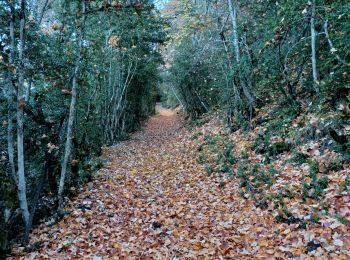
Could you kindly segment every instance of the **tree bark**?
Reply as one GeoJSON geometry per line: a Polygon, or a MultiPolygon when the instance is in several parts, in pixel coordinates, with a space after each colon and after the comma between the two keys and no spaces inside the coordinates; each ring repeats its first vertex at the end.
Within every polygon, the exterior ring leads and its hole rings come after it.
{"type": "Polygon", "coordinates": [[[233,46],[234,44],[236,62],[239,63],[240,61],[240,51],[238,39],[237,20],[237,9],[232,2],[232,0],[227,0],[231,17],[232,26],[233,32],[233,46]]]}
{"type": "Polygon", "coordinates": [[[29,102],[31,93],[32,84],[33,80],[31,79],[30,78],[29,83],[26,89],[25,97],[25,101],[26,103],[29,102]]]}
{"type": "Polygon", "coordinates": [[[170,84],[170,88],[172,91],[175,97],[178,101],[180,105],[180,106],[184,108],[183,102],[181,100],[176,93],[176,92],[173,86],[170,84]]]}
{"type": "Polygon", "coordinates": [[[25,168],[24,161],[24,111],[23,109],[25,104],[24,95],[24,60],[25,38],[25,12],[26,0],[21,0],[20,26],[20,34],[19,55],[18,78],[17,103],[17,150],[18,156],[17,160],[18,166],[17,174],[18,180],[18,195],[20,207],[25,225],[26,229],[28,228],[29,224],[29,213],[26,192],[25,168]]]}
{"type": "Polygon", "coordinates": [[[311,13],[310,28],[311,26],[311,39],[312,59],[312,64],[313,80],[314,86],[317,92],[318,90],[318,78],[317,63],[316,44],[316,33],[315,26],[316,4],[316,0],[312,0],[311,13]]]}
{"type": "Polygon", "coordinates": [[[83,30],[85,18],[85,0],[82,0],[82,22],[80,26],[80,31],[79,35],[77,52],[74,73],[72,81],[72,90],[71,94],[72,94],[69,113],[69,117],[68,121],[65,148],[64,158],[62,164],[61,173],[58,192],[58,199],[59,201],[58,210],[61,215],[63,212],[64,200],[63,196],[68,163],[70,159],[71,153],[71,148],[73,136],[73,129],[75,118],[77,98],[77,91],[78,85],[77,81],[79,77],[81,58],[81,53],[83,41],[83,30]]]}
{"type": "MultiPolygon", "coordinates": [[[[7,132],[8,150],[8,154],[11,173],[12,176],[17,186],[18,182],[18,179],[16,173],[15,165],[14,160],[14,150],[13,131],[14,127],[13,120],[13,108],[14,110],[13,94],[14,90],[13,89],[13,76],[11,71],[10,81],[8,85],[8,94],[7,92],[8,100],[8,127],[7,132]]],[[[10,32],[11,45],[9,63],[11,67],[14,67],[15,45],[14,27],[15,19],[15,12],[12,7],[11,9],[10,32]]]]}
{"type": "Polygon", "coordinates": [[[242,74],[242,70],[239,66],[241,60],[240,55],[240,50],[238,38],[237,16],[237,8],[232,1],[234,0],[227,0],[231,17],[233,34],[232,32],[233,37],[232,42],[233,40],[233,45],[235,52],[235,60],[237,64],[238,68],[238,72],[240,80],[240,85],[246,98],[248,102],[249,109],[250,119],[251,120],[253,114],[253,110],[254,96],[252,93],[251,88],[248,83],[245,82],[246,80],[242,74]]]}

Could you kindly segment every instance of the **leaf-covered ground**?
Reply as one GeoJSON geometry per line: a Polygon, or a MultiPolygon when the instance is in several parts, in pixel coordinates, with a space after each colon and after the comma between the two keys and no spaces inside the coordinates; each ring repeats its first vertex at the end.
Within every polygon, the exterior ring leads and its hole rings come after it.
{"type": "MultiPolygon", "coordinates": [[[[221,134],[216,126],[208,124],[192,132],[188,131],[171,111],[161,109],[159,114],[149,120],[144,130],[137,133],[129,140],[105,149],[104,156],[110,163],[100,171],[93,182],[87,185],[85,191],[72,201],[66,209],[71,213],[55,226],[41,225],[32,232],[30,244],[40,243],[39,250],[29,253],[24,253],[19,249],[14,250],[14,257],[37,258],[55,258],[64,259],[89,257],[97,259],[122,258],[154,258],[163,259],[176,258],[180,259],[189,258],[213,259],[226,258],[242,259],[263,258],[302,258],[321,258],[350,259],[350,239],[348,226],[340,223],[332,218],[322,218],[320,222],[303,225],[297,221],[291,223],[277,222],[275,213],[268,207],[258,207],[255,200],[243,196],[239,180],[219,177],[215,175],[208,176],[206,168],[198,163],[198,147],[200,140],[193,138],[193,134],[199,131],[204,135],[208,132],[221,134]]],[[[288,180],[295,178],[292,174],[288,180]]],[[[243,145],[236,148],[244,149],[243,145]]]]}

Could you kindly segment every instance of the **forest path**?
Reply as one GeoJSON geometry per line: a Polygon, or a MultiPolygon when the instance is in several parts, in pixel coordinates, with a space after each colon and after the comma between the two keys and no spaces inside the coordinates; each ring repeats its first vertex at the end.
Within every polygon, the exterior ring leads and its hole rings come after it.
{"type": "Polygon", "coordinates": [[[66,207],[71,213],[56,225],[49,227],[43,224],[32,232],[31,243],[41,242],[40,250],[26,255],[26,257],[45,257],[58,259],[90,257],[97,259],[133,257],[138,259],[148,257],[161,259],[178,258],[195,258],[199,256],[213,258],[220,256],[246,258],[261,256],[272,256],[276,253],[271,249],[281,243],[282,234],[277,235],[270,227],[274,220],[270,214],[253,206],[252,202],[240,198],[238,183],[232,182],[222,189],[218,180],[207,176],[204,170],[196,161],[196,148],[190,133],[184,128],[174,112],[158,107],[159,113],[150,119],[143,130],[133,135],[131,139],[105,149],[104,156],[109,162],[107,166],[99,171],[98,175],[75,200],[66,207]]]}

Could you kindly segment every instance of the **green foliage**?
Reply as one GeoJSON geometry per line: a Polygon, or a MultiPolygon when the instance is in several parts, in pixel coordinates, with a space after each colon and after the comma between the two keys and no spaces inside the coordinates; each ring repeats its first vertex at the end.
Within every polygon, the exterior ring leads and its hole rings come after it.
{"type": "MultiPolygon", "coordinates": [[[[300,0],[272,1],[237,0],[238,47],[233,40],[233,30],[226,1],[211,3],[205,13],[199,6],[187,1],[178,3],[179,7],[164,7],[170,14],[168,21],[161,17],[150,1],[141,1],[143,6],[140,10],[131,4],[120,8],[106,7],[106,1],[98,0],[88,1],[85,24],[79,22],[82,15],[81,0],[50,2],[42,24],[39,24],[39,10],[35,9],[36,0],[26,7],[26,46],[24,59],[20,60],[18,53],[19,39],[19,1],[1,1],[0,8],[0,121],[3,126],[0,130],[0,213],[9,208],[13,214],[17,206],[15,186],[9,175],[7,147],[8,103],[16,103],[15,93],[7,93],[8,86],[13,84],[17,87],[19,64],[24,63],[26,87],[31,86],[28,100],[23,104],[25,115],[25,130],[24,134],[27,183],[30,207],[41,179],[45,178],[42,193],[50,197],[54,205],[65,142],[73,77],[78,76],[78,95],[74,126],[71,160],[67,182],[69,189],[76,190],[92,177],[99,164],[92,163],[93,159],[100,155],[102,146],[128,139],[131,132],[140,128],[142,121],[154,113],[154,106],[158,95],[168,107],[183,106],[195,125],[203,124],[202,114],[218,109],[225,112],[225,122],[233,130],[242,129],[250,131],[257,125],[263,127],[253,146],[255,151],[266,156],[266,163],[283,152],[292,151],[294,145],[287,140],[296,133],[290,129],[291,124],[301,112],[324,110],[332,112],[339,122],[337,126],[341,129],[349,124],[348,114],[339,111],[338,106],[348,107],[350,49],[349,2],[344,0],[324,1],[316,5],[315,25],[317,32],[316,46],[318,82],[314,82],[310,58],[311,54],[310,24],[311,14],[309,1],[300,0]],[[9,24],[10,20],[8,3],[14,3],[15,23],[15,64],[9,64],[9,53],[11,45],[9,24]],[[78,36],[80,29],[84,36],[82,51],[78,53],[78,36]],[[263,114],[262,107],[272,108],[269,114],[263,114]],[[258,114],[262,118],[259,124],[255,119],[258,114]],[[234,51],[239,48],[240,60],[234,51]],[[275,136],[281,137],[276,141],[272,141],[275,136]],[[79,72],[75,71],[79,62],[79,72]]],[[[233,152],[234,146],[228,138],[207,135],[198,161],[205,166],[208,176],[215,173],[233,176],[233,166],[240,163],[237,174],[245,191],[255,197],[272,184],[273,179],[278,173],[274,168],[261,164],[250,164],[248,151],[244,151],[239,159],[233,152]]],[[[309,176],[305,177],[303,185],[303,198],[320,198],[328,184],[328,176],[319,173],[318,164],[311,160],[309,176]]],[[[337,147],[346,161],[350,161],[350,142],[348,138],[337,147]]],[[[308,157],[295,151],[293,161],[299,164],[307,163],[308,157]]],[[[330,165],[325,172],[341,170],[340,165],[330,165]]],[[[284,190],[277,198],[289,196],[284,190]]],[[[14,109],[9,112],[16,122],[14,109]]],[[[348,189],[348,179],[342,189],[348,189]]],[[[10,134],[16,135],[16,128],[10,134]]]]}
{"type": "Polygon", "coordinates": [[[344,155],[344,160],[348,161],[349,163],[350,161],[350,140],[349,140],[345,143],[347,144],[338,144],[337,146],[337,150],[344,155]]]}
{"type": "Polygon", "coordinates": [[[204,138],[204,143],[200,147],[201,153],[199,154],[198,161],[201,164],[206,164],[205,168],[209,176],[215,172],[221,174],[221,173],[233,175],[233,165],[238,162],[237,157],[233,154],[234,147],[230,140],[222,136],[218,136],[206,135],[204,138]],[[209,157],[213,158],[215,163],[212,165],[208,165],[209,157]]]}
{"type": "Polygon", "coordinates": [[[206,165],[205,168],[206,171],[208,176],[211,176],[213,172],[213,168],[210,166],[206,165]]]}
{"type": "Polygon", "coordinates": [[[317,161],[310,161],[309,164],[310,165],[309,176],[310,182],[306,182],[306,180],[305,179],[302,185],[302,196],[304,200],[309,197],[314,199],[318,199],[323,195],[324,191],[327,187],[329,181],[327,176],[325,175],[319,176],[319,165],[317,161]]]}
{"type": "Polygon", "coordinates": [[[274,199],[277,203],[275,203],[275,208],[277,208],[279,206],[285,206],[283,200],[285,198],[291,199],[295,196],[294,195],[291,190],[287,185],[284,189],[280,190],[277,195],[274,199]]]}
{"type": "MultiPolygon", "coordinates": [[[[158,68],[163,62],[159,49],[166,39],[165,22],[151,3],[145,1],[139,11],[133,6],[127,7],[124,2],[123,8],[104,7],[105,1],[100,0],[86,1],[85,23],[81,23],[82,9],[82,0],[51,2],[44,13],[42,24],[38,24],[41,10],[35,3],[26,5],[26,16],[25,83],[25,87],[31,86],[28,98],[24,105],[25,130],[24,135],[25,167],[29,208],[36,208],[34,195],[40,186],[41,180],[44,180],[38,202],[49,214],[55,205],[67,130],[68,117],[71,100],[72,80],[78,63],[80,68],[77,74],[77,86],[78,92],[71,157],[66,184],[67,195],[75,195],[86,182],[91,180],[95,172],[102,164],[94,159],[101,154],[101,146],[128,139],[131,132],[136,130],[141,126],[141,122],[154,113],[154,108],[160,80],[158,68]],[[81,29],[84,37],[81,53],[78,53],[78,36],[81,29]],[[45,197],[50,199],[41,201],[45,197]]],[[[10,16],[7,2],[1,2],[0,7],[0,119],[4,126],[0,128],[0,156],[4,157],[5,164],[0,158],[0,213],[3,218],[3,211],[9,209],[13,215],[17,207],[16,188],[11,178],[7,158],[7,115],[8,97],[7,88],[9,84],[17,84],[20,59],[16,47],[14,65],[9,64],[10,35],[10,16]]],[[[19,1],[8,1],[14,3],[15,21],[15,46],[19,46],[19,1]]],[[[11,93],[14,106],[16,101],[15,93],[11,93]]],[[[34,224],[39,222],[35,214],[34,224]]],[[[0,230],[8,228],[0,224],[0,230]]],[[[15,108],[11,113],[15,119],[15,108]]],[[[16,127],[11,134],[15,137],[16,127]]]]}
{"type": "Polygon", "coordinates": [[[199,138],[198,137],[202,136],[204,134],[202,132],[199,132],[195,133],[195,134],[191,136],[191,140],[195,140],[199,138]]]}
{"type": "Polygon", "coordinates": [[[265,189],[270,187],[273,183],[273,179],[279,174],[277,170],[272,166],[266,166],[257,163],[253,165],[251,165],[247,162],[241,164],[237,171],[237,175],[240,180],[240,187],[244,189],[245,193],[250,195],[253,199],[257,199],[257,196],[263,195],[265,189]]]}
{"type": "Polygon", "coordinates": [[[344,166],[345,165],[341,162],[343,161],[338,160],[339,161],[331,162],[329,163],[326,168],[326,173],[328,173],[332,171],[335,172],[339,172],[337,171],[343,170],[344,166]]]}
{"type": "Polygon", "coordinates": [[[274,143],[271,146],[270,154],[273,155],[277,155],[289,150],[289,146],[286,142],[282,141],[274,143]]]}
{"type": "Polygon", "coordinates": [[[186,110],[194,119],[205,112],[220,108],[227,112],[227,124],[236,129],[240,127],[249,129],[251,117],[256,115],[256,110],[272,103],[277,103],[274,113],[270,115],[274,120],[268,131],[282,132],[306,104],[316,110],[327,106],[327,109],[335,109],[340,102],[348,102],[346,98],[349,88],[350,75],[347,71],[350,60],[350,44],[348,20],[350,4],[343,0],[323,2],[316,6],[315,26],[318,33],[316,41],[317,67],[319,80],[317,84],[320,91],[316,93],[312,76],[310,27],[311,7],[306,1],[297,1],[234,1],[238,8],[237,18],[240,55],[241,59],[238,63],[235,58],[235,47],[232,41],[232,27],[229,19],[226,24],[222,22],[227,19],[222,14],[229,12],[226,2],[222,2],[215,14],[211,12],[203,13],[201,9],[194,6],[188,8],[186,4],[180,5],[173,10],[167,10],[170,14],[174,13],[178,17],[169,30],[173,36],[167,45],[165,57],[172,61],[170,68],[166,67],[165,86],[172,86],[173,91],[168,91],[170,97],[176,94],[186,110]],[[249,109],[249,91],[253,99],[253,110],[249,109]]]}
{"type": "Polygon", "coordinates": [[[295,152],[293,158],[291,159],[293,163],[294,161],[297,165],[301,165],[307,162],[308,158],[308,155],[304,154],[305,153],[295,152]]]}
{"type": "Polygon", "coordinates": [[[125,141],[130,139],[130,134],[128,133],[122,132],[116,137],[116,141],[125,141]]]}
{"type": "Polygon", "coordinates": [[[207,156],[205,154],[201,153],[199,156],[198,161],[199,164],[203,164],[207,162],[207,156]]]}
{"type": "Polygon", "coordinates": [[[296,217],[294,217],[292,213],[288,210],[286,206],[283,206],[281,211],[279,213],[276,218],[277,222],[279,222],[284,223],[289,225],[292,224],[299,224],[300,228],[306,229],[306,222],[296,217]]]}

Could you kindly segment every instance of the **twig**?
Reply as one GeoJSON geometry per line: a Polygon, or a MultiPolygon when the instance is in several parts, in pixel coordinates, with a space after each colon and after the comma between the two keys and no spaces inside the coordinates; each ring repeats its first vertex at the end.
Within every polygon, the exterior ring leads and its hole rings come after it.
{"type": "Polygon", "coordinates": [[[350,65],[336,53],[335,54],[336,49],[335,49],[333,44],[330,38],[327,27],[328,27],[328,19],[327,19],[324,24],[324,30],[325,36],[331,49],[331,53],[335,55],[339,62],[340,62],[345,65],[350,65]]]}
{"type": "Polygon", "coordinates": [[[38,21],[38,22],[39,27],[41,23],[45,12],[46,8],[48,4],[48,1],[50,0],[46,0],[43,7],[41,11],[40,17],[38,21]]]}

